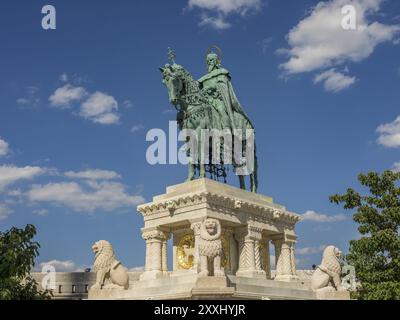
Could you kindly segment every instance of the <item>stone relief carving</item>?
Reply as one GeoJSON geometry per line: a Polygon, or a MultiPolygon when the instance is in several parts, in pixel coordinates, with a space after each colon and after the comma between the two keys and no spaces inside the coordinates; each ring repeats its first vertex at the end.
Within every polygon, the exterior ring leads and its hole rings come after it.
{"type": "Polygon", "coordinates": [[[221,262],[223,255],[223,251],[221,237],[221,225],[219,221],[215,219],[208,218],[203,221],[201,225],[199,241],[198,246],[200,261],[200,276],[206,276],[211,275],[209,268],[209,262],[213,267],[213,275],[218,277],[219,276],[224,276],[225,272],[222,267],[221,262]]]}
{"type": "Polygon", "coordinates": [[[116,259],[112,245],[108,241],[104,240],[98,240],[92,247],[93,252],[95,253],[94,270],[97,274],[96,275],[96,283],[90,289],[128,289],[129,285],[129,277],[126,268],[116,259]]]}

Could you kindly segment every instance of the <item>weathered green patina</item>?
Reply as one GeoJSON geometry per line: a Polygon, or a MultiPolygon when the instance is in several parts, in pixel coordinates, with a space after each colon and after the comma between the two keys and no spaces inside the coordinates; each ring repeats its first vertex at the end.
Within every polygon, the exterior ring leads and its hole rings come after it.
{"type": "MultiPolygon", "coordinates": [[[[175,63],[175,54],[170,48],[167,55],[171,63],[160,69],[163,75],[163,82],[167,87],[170,101],[177,110],[177,122],[181,130],[187,129],[194,130],[199,138],[199,147],[198,153],[202,155],[205,151],[200,148],[202,144],[202,130],[229,130],[232,134],[232,141],[241,144],[240,150],[242,154],[246,154],[247,150],[252,150],[253,169],[246,174],[241,169],[249,164],[233,160],[232,166],[239,177],[240,187],[245,190],[245,175],[250,175],[251,191],[256,192],[258,184],[257,177],[257,161],[255,143],[249,148],[249,140],[246,133],[250,131],[254,133],[254,127],[237,98],[232,86],[229,71],[221,67],[221,61],[216,53],[208,52],[206,61],[208,73],[196,81],[185,68],[175,63]]],[[[207,171],[212,178],[222,178],[226,181],[227,164],[223,162],[226,143],[222,138],[220,150],[211,150],[214,145],[210,145],[209,155],[216,151],[220,154],[219,161],[207,164],[189,162],[188,180],[193,180],[196,176],[196,170],[200,178],[205,177],[207,171]]]]}

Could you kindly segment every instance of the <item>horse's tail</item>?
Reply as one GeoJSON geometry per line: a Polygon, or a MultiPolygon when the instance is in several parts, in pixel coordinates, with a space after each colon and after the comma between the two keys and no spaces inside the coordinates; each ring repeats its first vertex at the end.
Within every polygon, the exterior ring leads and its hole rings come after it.
{"type": "Polygon", "coordinates": [[[256,142],[254,142],[254,162],[253,177],[253,181],[255,188],[255,192],[257,192],[258,186],[258,164],[256,142]]]}

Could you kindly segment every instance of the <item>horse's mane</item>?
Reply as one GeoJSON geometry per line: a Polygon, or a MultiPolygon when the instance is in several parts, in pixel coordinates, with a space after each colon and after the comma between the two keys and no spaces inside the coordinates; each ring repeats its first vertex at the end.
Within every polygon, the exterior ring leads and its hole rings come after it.
{"type": "Polygon", "coordinates": [[[186,84],[185,88],[187,92],[185,93],[194,93],[199,92],[199,82],[193,78],[191,74],[185,68],[180,65],[176,64],[172,65],[173,70],[177,73],[186,84]]]}

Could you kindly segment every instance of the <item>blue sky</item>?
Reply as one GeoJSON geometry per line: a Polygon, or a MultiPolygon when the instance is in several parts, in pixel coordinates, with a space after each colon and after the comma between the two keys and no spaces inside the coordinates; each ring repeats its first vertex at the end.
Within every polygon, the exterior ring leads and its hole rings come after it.
{"type": "Polygon", "coordinates": [[[0,230],[32,223],[37,226],[41,248],[38,264],[53,260],[58,270],[74,270],[91,265],[93,258],[90,247],[95,240],[106,239],[113,244],[121,261],[130,268],[144,264],[144,242],[139,234],[143,219],[136,211],[136,205],[164,192],[166,186],[183,182],[187,169],[181,165],[149,165],[146,161],[146,132],[153,128],[168,129],[168,121],[175,119],[158,68],[167,62],[166,50],[169,45],[176,51],[178,63],[186,67],[196,78],[205,74],[204,54],[210,45],[217,44],[223,51],[223,66],[230,71],[236,94],[256,127],[259,164],[260,193],[271,196],[290,210],[305,215],[305,220],[298,224],[298,268],[308,268],[319,261],[323,245],[333,244],[347,251],[349,240],[359,237],[350,213],[329,203],[328,196],[357,184],[356,175],[366,171],[400,170],[400,89],[400,2],[392,0],[333,0],[329,1],[251,0],[130,1],[126,0],[46,1],[4,0],[0,5],[0,230]],[[356,8],[357,30],[345,30],[340,27],[343,6],[349,4],[356,8]],[[56,30],[43,30],[41,8],[49,3],[56,8],[56,30]]]}

